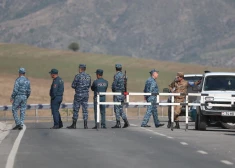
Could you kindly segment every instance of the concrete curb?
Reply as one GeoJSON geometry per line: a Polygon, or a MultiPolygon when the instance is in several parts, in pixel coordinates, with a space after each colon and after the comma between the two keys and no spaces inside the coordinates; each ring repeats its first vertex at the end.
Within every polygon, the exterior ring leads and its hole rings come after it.
{"type": "Polygon", "coordinates": [[[0,145],[1,143],[6,137],[9,133],[11,128],[12,128],[12,124],[11,124],[4,122],[0,122],[0,145]]]}

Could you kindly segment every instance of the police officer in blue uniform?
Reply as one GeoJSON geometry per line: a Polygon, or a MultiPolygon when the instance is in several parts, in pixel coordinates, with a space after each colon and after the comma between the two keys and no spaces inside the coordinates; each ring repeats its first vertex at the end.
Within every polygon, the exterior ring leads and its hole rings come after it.
{"type": "Polygon", "coordinates": [[[25,68],[20,68],[18,72],[19,72],[19,76],[15,81],[14,88],[11,96],[10,101],[12,104],[12,111],[16,126],[12,129],[15,130],[20,130],[23,128],[25,116],[25,112],[27,105],[27,100],[29,97],[31,93],[30,81],[25,76],[26,71],[25,68]],[[17,111],[20,106],[20,120],[18,117],[17,111]]]}
{"type": "Polygon", "coordinates": [[[52,77],[53,81],[51,85],[50,92],[51,102],[50,100],[51,105],[51,109],[53,117],[54,122],[54,126],[50,128],[52,129],[58,129],[63,127],[63,122],[62,122],[59,110],[61,104],[63,100],[64,87],[64,83],[62,79],[58,75],[58,70],[56,69],[51,69],[51,71],[49,72],[51,75],[51,79],[52,77]]]}
{"type": "MultiPolygon", "coordinates": [[[[116,64],[115,66],[116,70],[116,74],[114,76],[114,80],[112,84],[112,91],[115,92],[124,92],[125,90],[125,76],[122,72],[122,65],[120,64],[116,64]]],[[[114,105],[114,110],[116,117],[116,125],[111,128],[121,128],[121,127],[120,120],[120,116],[121,116],[124,122],[124,126],[122,128],[126,128],[129,127],[129,123],[127,119],[126,115],[123,110],[123,106],[121,105],[114,105]]],[[[123,95],[114,95],[113,98],[114,102],[124,102],[125,98],[125,96],[123,95]]]]}
{"type": "MultiPolygon", "coordinates": [[[[97,116],[97,92],[106,92],[108,87],[108,81],[104,79],[103,78],[103,70],[101,69],[97,69],[95,73],[96,73],[97,79],[92,83],[91,90],[94,91],[94,98],[93,96],[94,104],[94,116],[95,122],[96,124],[97,116]]],[[[102,128],[106,129],[106,125],[105,118],[106,109],[105,105],[100,105],[101,119],[101,128],[102,128]]],[[[100,95],[100,102],[105,102],[106,100],[106,96],[104,95],[100,95]]],[[[92,128],[95,129],[97,128],[97,124],[96,126],[92,128]]]]}
{"type": "MultiPolygon", "coordinates": [[[[147,124],[151,115],[153,115],[153,119],[154,121],[155,127],[160,127],[164,125],[165,124],[160,124],[159,120],[158,119],[157,107],[156,104],[152,104],[154,105],[149,105],[147,106],[147,110],[141,125],[141,127],[151,127],[148,125],[147,124]]],[[[156,82],[156,80],[158,76],[158,71],[154,69],[150,71],[150,76],[147,80],[145,84],[144,93],[158,93],[158,86],[156,82]]],[[[156,103],[156,96],[144,96],[147,102],[156,103]]]]}
{"type": "Polygon", "coordinates": [[[84,129],[88,129],[87,123],[88,117],[88,107],[89,91],[91,84],[91,79],[90,75],[85,72],[86,70],[86,65],[84,64],[80,64],[79,67],[79,74],[76,75],[73,81],[71,87],[76,90],[75,91],[73,106],[73,120],[72,125],[67,127],[69,129],[76,129],[76,123],[78,118],[78,114],[80,107],[81,104],[82,106],[83,117],[84,123],[84,129]]]}

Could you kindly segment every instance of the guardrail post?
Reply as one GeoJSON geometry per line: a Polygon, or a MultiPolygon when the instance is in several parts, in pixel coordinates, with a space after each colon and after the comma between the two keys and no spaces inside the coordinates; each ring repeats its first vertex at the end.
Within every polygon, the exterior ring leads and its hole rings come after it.
{"type": "Polygon", "coordinates": [[[97,119],[96,123],[97,129],[98,131],[99,126],[99,122],[100,118],[99,120],[100,115],[99,117],[100,113],[100,96],[98,92],[97,95],[97,101],[96,99],[97,103],[97,115],[96,119],[97,119]]]}
{"type": "MultiPolygon", "coordinates": [[[[129,95],[130,94],[126,95],[126,102],[129,103],[129,95]]],[[[128,111],[126,106],[125,111],[126,111],[126,115],[128,118],[128,113],[127,115],[128,111]]]]}
{"type": "Polygon", "coordinates": [[[38,122],[38,111],[36,106],[35,109],[35,122],[38,122]]]}
{"type": "Polygon", "coordinates": [[[138,107],[138,108],[137,114],[138,112],[137,116],[139,120],[140,118],[140,107],[138,107]]]}
{"type": "Polygon", "coordinates": [[[186,95],[186,126],[185,131],[188,130],[188,106],[189,108],[188,103],[188,95],[186,95]]]}
{"type": "Polygon", "coordinates": [[[68,107],[67,110],[67,120],[68,122],[69,111],[68,107]]]}
{"type": "MultiPolygon", "coordinates": [[[[171,129],[173,132],[174,120],[174,105],[171,105],[171,129]]],[[[171,96],[171,103],[174,103],[174,96],[171,96]]]]}

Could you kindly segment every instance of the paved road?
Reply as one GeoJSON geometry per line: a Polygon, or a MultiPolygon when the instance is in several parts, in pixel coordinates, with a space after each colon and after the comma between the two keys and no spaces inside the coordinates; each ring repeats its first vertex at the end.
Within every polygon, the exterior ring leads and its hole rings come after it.
{"type": "MultiPolygon", "coordinates": [[[[83,123],[79,123],[79,128],[75,130],[69,130],[65,128],[57,130],[53,130],[47,129],[52,125],[49,123],[28,123],[16,155],[14,164],[14,168],[35,168],[48,167],[65,168],[76,167],[91,168],[95,167],[108,168],[144,168],[158,168],[169,167],[180,168],[185,167],[196,168],[203,167],[212,168],[216,167],[220,168],[235,167],[235,165],[229,165],[235,162],[235,157],[234,144],[235,132],[230,131],[216,130],[201,132],[189,130],[186,133],[183,129],[171,131],[165,127],[161,128],[143,128],[139,127],[140,121],[132,120],[132,126],[126,129],[110,129],[114,122],[108,122],[108,129],[103,129],[98,131],[90,129],[86,130],[82,129],[83,123]]],[[[5,168],[6,162],[15,140],[19,136],[19,131],[11,131],[0,145],[0,167],[5,168]]],[[[88,123],[89,128],[93,127],[93,122],[88,123]]],[[[70,123],[64,123],[65,126],[72,124],[70,123]]],[[[184,124],[181,124],[182,129],[184,124]]]]}

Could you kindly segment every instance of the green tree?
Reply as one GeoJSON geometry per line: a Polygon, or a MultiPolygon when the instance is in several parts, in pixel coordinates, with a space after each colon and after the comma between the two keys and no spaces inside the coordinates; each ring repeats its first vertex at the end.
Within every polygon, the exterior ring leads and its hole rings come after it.
{"type": "Polygon", "coordinates": [[[75,42],[71,43],[68,47],[69,49],[74,51],[74,52],[78,50],[79,50],[79,44],[75,42]]]}

